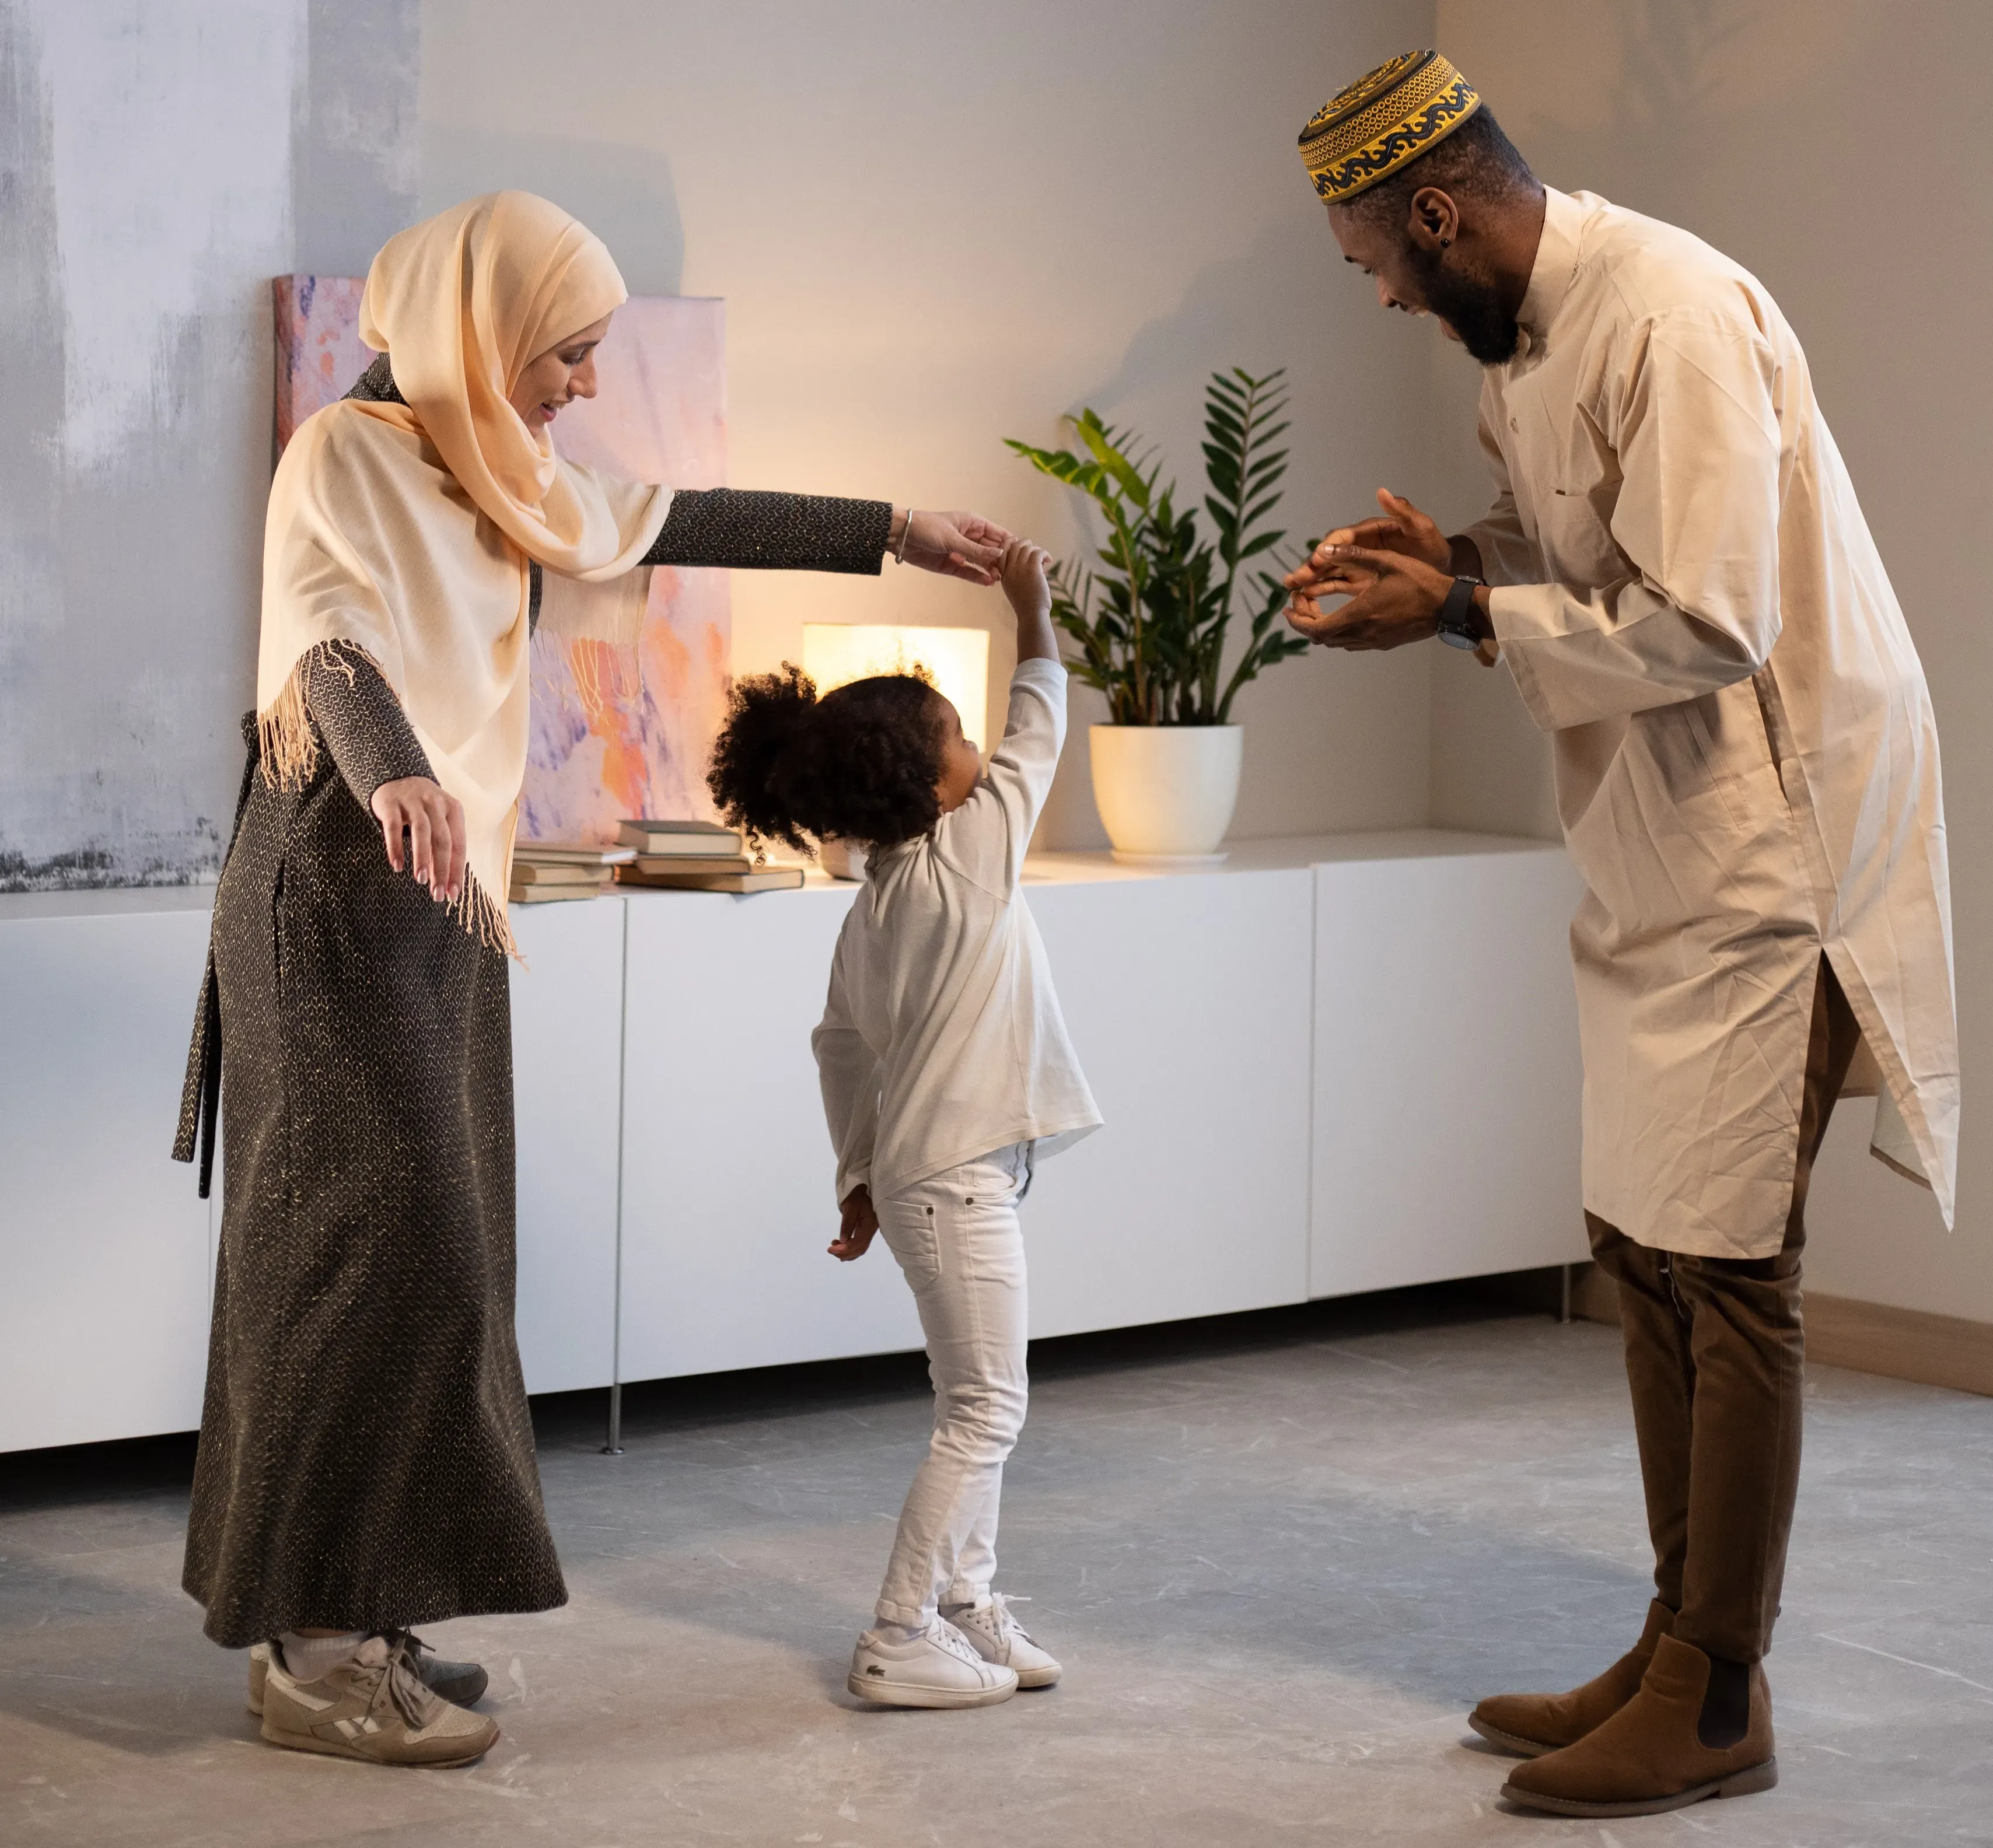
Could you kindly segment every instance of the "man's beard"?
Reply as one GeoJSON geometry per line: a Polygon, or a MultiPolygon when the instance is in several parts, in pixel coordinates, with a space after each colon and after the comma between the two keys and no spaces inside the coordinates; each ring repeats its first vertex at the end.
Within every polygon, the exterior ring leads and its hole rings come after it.
{"type": "Polygon", "coordinates": [[[1442,253],[1410,248],[1407,254],[1422,287],[1427,310],[1441,317],[1452,328],[1470,355],[1485,367],[1505,364],[1514,357],[1520,333],[1516,317],[1506,309],[1495,286],[1444,265],[1442,253]]]}

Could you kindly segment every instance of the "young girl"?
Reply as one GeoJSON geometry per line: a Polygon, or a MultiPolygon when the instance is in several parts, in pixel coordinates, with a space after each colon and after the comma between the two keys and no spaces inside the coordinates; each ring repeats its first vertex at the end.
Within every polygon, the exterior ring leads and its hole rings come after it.
{"type": "Polygon", "coordinates": [[[1040,940],[1019,888],[1025,850],[1051,782],[1064,735],[1065,675],[1058,657],[1042,549],[1016,540],[1003,552],[1000,579],[1017,618],[1018,658],[1003,739],[985,770],[952,705],[922,679],[908,674],[857,681],[822,697],[795,667],[741,683],[716,747],[709,784],[728,818],[761,837],[803,848],[806,835],[863,844],[868,869],[836,950],[826,1016],[812,1037],[838,1167],[842,1228],[829,1252],[851,1262],[882,1231],[918,1304],[936,1398],[935,1433],[904,1505],[872,1629],[860,1637],[848,1682],[853,1693],[882,1706],[982,1706],[1058,1679],[1061,1665],[1021,1630],[993,1583],[1000,1477],[1026,1414],[1027,1302],[1024,1257],[1017,1211],[1040,1160],[1101,1122],[1068,1041],[1040,940]]]}

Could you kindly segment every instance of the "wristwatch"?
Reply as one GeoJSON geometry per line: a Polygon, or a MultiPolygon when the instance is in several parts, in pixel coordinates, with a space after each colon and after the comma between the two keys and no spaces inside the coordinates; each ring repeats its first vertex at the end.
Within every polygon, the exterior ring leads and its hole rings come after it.
{"type": "Polygon", "coordinates": [[[1484,582],[1472,576],[1456,576],[1436,618],[1437,637],[1441,641],[1455,647],[1466,650],[1477,649],[1484,638],[1479,631],[1480,617],[1473,593],[1484,582]]]}

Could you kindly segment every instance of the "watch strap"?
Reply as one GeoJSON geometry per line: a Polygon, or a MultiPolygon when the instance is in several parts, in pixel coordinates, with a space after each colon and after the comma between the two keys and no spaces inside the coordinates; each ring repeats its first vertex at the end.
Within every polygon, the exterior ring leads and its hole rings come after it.
{"type": "Polygon", "coordinates": [[[1482,638],[1476,632],[1475,593],[1481,586],[1481,580],[1461,575],[1455,577],[1435,620],[1439,639],[1450,645],[1464,649],[1479,648],[1482,638]]]}

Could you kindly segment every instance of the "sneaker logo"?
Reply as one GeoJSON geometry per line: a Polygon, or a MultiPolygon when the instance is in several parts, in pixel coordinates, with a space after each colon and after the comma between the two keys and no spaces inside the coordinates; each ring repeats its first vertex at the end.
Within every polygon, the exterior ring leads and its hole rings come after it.
{"type": "Polygon", "coordinates": [[[867,1675],[884,1679],[886,1672],[883,1667],[876,1664],[868,1665],[866,1670],[867,1675]]]}

